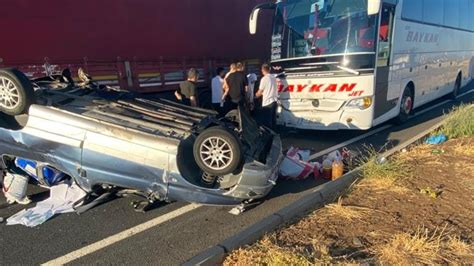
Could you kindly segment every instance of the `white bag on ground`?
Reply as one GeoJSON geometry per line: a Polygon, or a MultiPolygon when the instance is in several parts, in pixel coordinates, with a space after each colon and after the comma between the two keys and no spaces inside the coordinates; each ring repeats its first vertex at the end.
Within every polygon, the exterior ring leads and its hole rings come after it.
{"type": "Polygon", "coordinates": [[[321,164],[308,162],[310,155],[310,151],[299,150],[298,148],[291,147],[288,151],[280,167],[280,176],[286,179],[297,180],[303,180],[307,178],[312,174],[319,177],[320,165],[321,164]]]}
{"type": "Polygon", "coordinates": [[[36,207],[27,210],[23,210],[7,219],[7,225],[11,225],[22,224],[29,227],[33,227],[41,224],[56,214],[72,212],[74,211],[73,205],[80,201],[86,196],[86,192],[83,190],[75,183],[71,185],[62,183],[58,185],[51,187],[49,198],[41,202],[37,203],[36,207]]]}
{"type": "Polygon", "coordinates": [[[29,178],[25,176],[17,174],[7,172],[4,177],[3,184],[3,191],[7,201],[7,203],[12,204],[16,202],[19,204],[25,205],[31,203],[31,202],[26,195],[28,183],[29,178]]]}

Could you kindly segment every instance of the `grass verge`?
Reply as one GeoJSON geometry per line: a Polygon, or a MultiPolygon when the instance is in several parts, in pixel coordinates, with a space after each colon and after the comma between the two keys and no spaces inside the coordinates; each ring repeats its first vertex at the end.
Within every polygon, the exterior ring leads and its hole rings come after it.
{"type": "Polygon", "coordinates": [[[367,155],[362,158],[363,163],[361,175],[362,181],[357,184],[357,187],[368,187],[377,190],[388,190],[401,193],[407,192],[403,186],[400,181],[412,177],[413,170],[407,158],[403,156],[394,156],[389,160],[379,157],[377,152],[372,148],[368,148],[367,155]]]}
{"type": "Polygon", "coordinates": [[[474,105],[461,105],[453,109],[447,116],[445,123],[436,133],[438,134],[442,133],[446,135],[450,139],[460,138],[474,136],[474,105]]]}
{"type": "Polygon", "coordinates": [[[297,223],[272,233],[253,245],[234,252],[227,257],[224,265],[316,265],[343,264],[406,265],[435,264],[472,265],[474,261],[474,227],[472,197],[474,186],[474,164],[472,160],[474,148],[474,105],[457,107],[447,118],[445,125],[435,133],[445,133],[450,140],[440,145],[416,145],[388,159],[379,158],[378,153],[371,147],[362,162],[362,177],[357,185],[336,202],[314,212],[297,223]],[[426,190],[440,192],[434,197],[429,197],[421,192],[426,190]]]}

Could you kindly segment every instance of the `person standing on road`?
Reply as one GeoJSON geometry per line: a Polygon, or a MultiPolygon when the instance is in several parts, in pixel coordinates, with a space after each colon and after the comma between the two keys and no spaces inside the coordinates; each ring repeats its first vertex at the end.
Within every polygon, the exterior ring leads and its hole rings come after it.
{"type": "Polygon", "coordinates": [[[199,74],[197,70],[193,68],[191,68],[188,72],[187,76],[187,80],[181,83],[180,83],[179,87],[177,91],[175,91],[175,97],[183,104],[190,106],[197,107],[198,105],[196,84],[199,78],[199,74]]]}
{"type": "Polygon", "coordinates": [[[252,111],[254,108],[254,102],[255,86],[258,79],[257,75],[255,73],[251,73],[247,75],[248,85],[248,90],[246,94],[246,96],[248,103],[249,109],[252,111]]]}
{"type": "Polygon", "coordinates": [[[278,97],[277,84],[277,79],[270,74],[270,66],[267,64],[263,64],[261,68],[263,78],[261,79],[259,89],[256,94],[256,98],[262,97],[262,108],[258,116],[261,124],[273,129],[275,124],[275,119],[277,104],[278,97]]]}
{"type": "Polygon", "coordinates": [[[237,108],[242,102],[244,100],[245,94],[248,90],[248,83],[246,75],[244,73],[244,67],[242,63],[237,63],[235,72],[230,74],[225,81],[227,85],[225,86],[224,91],[223,99],[229,97],[229,101],[226,102],[227,104],[226,112],[237,108]]]}
{"type": "Polygon", "coordinates": [[[219,67],[216,72],[216,76],[212,79],[212,101],[213,107],[215,111],[219,112],[220,115],[222,115],[222,100],[224,81],[225,72],[223,68],[219,67]]]}

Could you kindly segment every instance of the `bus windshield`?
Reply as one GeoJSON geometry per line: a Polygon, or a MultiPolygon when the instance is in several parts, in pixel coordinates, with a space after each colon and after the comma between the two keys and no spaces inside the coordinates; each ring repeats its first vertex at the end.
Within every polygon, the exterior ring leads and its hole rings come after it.
{"type": "Polygon", "coordinates": [[[278,4],[275,17],[272,38],[272,60],[299,58],[314,56],[345,54],[365,52],[371,52],[375,53],[377,25],[377,15],[367,16],[367,0],[280,0],[278,4]]]}

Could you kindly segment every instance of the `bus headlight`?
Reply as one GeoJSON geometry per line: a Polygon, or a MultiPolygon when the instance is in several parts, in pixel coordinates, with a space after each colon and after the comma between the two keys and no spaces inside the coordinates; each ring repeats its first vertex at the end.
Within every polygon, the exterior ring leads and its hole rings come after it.
{"type": "Polygon", "coordinates": [[[372,97],[365,97],[363,98],[355,99],[350,101],[346,106],[346,108],[357,108],[361,110],[363,110],[367,109],[371,107],[373,103],[373,101],[372,97]]]}

